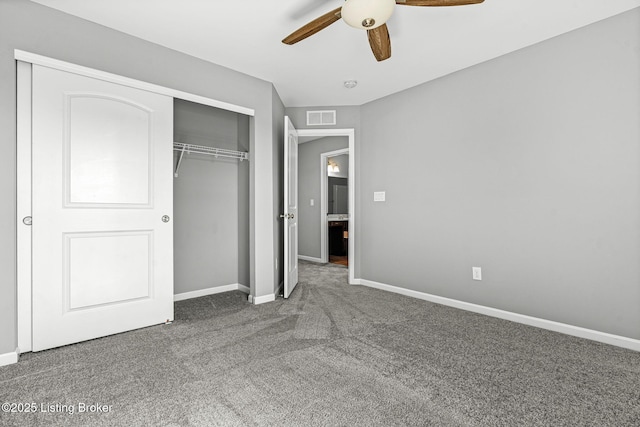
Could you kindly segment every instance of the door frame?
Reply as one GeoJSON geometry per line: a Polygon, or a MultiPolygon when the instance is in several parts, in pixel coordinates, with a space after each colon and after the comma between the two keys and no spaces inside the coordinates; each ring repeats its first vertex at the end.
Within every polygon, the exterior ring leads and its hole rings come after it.
{"type": "MultiPolygon", "coordinates": [[[[243,114],[252,118],[256,115],[253,109],[161,86],[51,58],[16,49],[13,56],[16,61],[17,85],[17,101],[16,108],[17,118],[16,199],[16,245],[16,254],[17,296],[16,300],[17,316],[17,353],[32,351],[32,255],[31,227],[23,224],[23,218],[31,215],[32,192],[31,133],[32,65],[36,64],[59,70],[173,97],[243,114]]],[[[249,266],[253,270],[253,262],[249,266]]]]}
{"type": "Polygon", "coordinates": [[[17,194],[16,220],[17,224],[16,236],[17,242],[16,266],[17,292],[17,343],[19,353],[32,350],[32,262],[31,258],[32,252],[32,228],[23,223],[23,219],[32,215],[32,172],[31,157],[32,145],[31,128],[32,94],[32,63],[17,61],[17,145],[16,149],[17,159],[17,194]]]}
{"type": "MultiPolygon", "coordinates": [[[[353,128],[333,129],[310,129],[297,129],[298,137],[315,137],[338,136],[346,136],[348,140],[349,168],[349,187],[348,191],[349,195],[349,214],[348,225],[349,229],[348,250],[349,263],[348,268],[348,284],[359,284],[355,277],[355,272],[357,263],[355,242],[356,232],[356,216],[357,212],[356,199],[356,170],[355,157],[356,153],[355,142],[355,131],[353,128]]],[[[322,237],[324,234],[324,244],[326,249],[327,240],[326,231],[326,204],[324,210],[324,218],[321,214],[320,222],[324,222],[324,231],[321,235],[321,255],[326,257],[325,250],[322,250],[322,237]]],[[[321,181],[321,186],[324,181],[325,188],[324,193],[324,202],[327,203],[326,198],[326,179],[321,181]]],[[[324,177],[327,173],[326,164],[321,169],[321,174],[324,169],[324,177]]]]}
{"type": "MultiPolygon", "coordinates": [[[[321,252],[320,258],[322,263],[326,263],[329,261],[328,252],[328,223],[327,219],[328,209],[328,176],[327,163],[329,158],[345,154],[349,155],[349,148],[345,148],[329,152],[321,153],[320,158],[321,167],[320,168],[321,175],[320,179],[321,203],[320,232],[321,238],[320,242],[321,252]]],[[[351,208],[351,200],[349,200],[349,217],[352,217],[351,208]]],[[[349,260],[349,265],[352,261],[349,253],[348,252],[349,260]]],[[[349,181],[349,191],[351,186],[349,181]]],[[[348,236],[351,237],[351,232],[348,236]]]]}

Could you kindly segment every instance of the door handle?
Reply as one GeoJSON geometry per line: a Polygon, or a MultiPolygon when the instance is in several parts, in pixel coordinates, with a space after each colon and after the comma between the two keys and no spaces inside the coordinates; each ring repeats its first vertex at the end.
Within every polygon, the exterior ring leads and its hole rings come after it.
{"type": "Polygon", "coordinates": [[[23,218],[23,223],[28,226],[31,226],[32,224],[32,218],[31,216],[27,216],[23,218]]]}
{"type": "Polygon", "coordinates": [[[292,219],[296,216],[293,214],[280,214],[279,217],[281,218],[288,219],[292,219]]]}
{"type": "Polygon", "coordinates": [[[162,215],[162,221],[166,223],[170,221],[170,217],[168,215],[164,215],[163,217],[162,215]]]}

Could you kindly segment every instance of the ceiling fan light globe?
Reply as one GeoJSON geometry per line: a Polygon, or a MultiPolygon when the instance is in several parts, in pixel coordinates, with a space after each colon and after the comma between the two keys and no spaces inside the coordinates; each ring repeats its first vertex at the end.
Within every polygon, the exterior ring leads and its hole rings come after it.
{"type": "Polygon", "coordinates": [[[395,0],[346,0],[341,10],[342,19],[349,25],[355,28],[368,30],[376,28],[382,25],[392,16],[395,5],[395,0]]]}

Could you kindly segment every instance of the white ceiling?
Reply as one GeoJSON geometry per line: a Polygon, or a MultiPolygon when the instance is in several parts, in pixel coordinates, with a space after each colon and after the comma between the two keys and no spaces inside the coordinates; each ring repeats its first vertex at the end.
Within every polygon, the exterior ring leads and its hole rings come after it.
{"type": "Polygon", "coordinates": [[[483,4],[454,7],[419,7],[397,6],[388,24],[392,46],[392,58],[379,63],[373,57],[364,31],[355,29],[339,21],[315,35],[292,46],[282,45],[281,40],[299,27],[342,4],[340,0],[31,0],[36,2],[273,83],[286,107],[357,105],[388,95],[640,6],[640,0],[485,0],[483,4]],[[358,80],[358,87],[345,90],[343,82],[350,79],[358,80]]]}

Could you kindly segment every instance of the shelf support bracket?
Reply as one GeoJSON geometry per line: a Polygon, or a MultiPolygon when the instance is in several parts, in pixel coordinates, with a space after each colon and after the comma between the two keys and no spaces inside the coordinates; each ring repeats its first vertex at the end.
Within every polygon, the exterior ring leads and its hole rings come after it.
{"type": "Polygon", "coordinates": [[[185,152],[186,146],[183,146],[175,169],[174,176],[176,179],[178,176],[178,174],[181,163],[185,152]]]}

